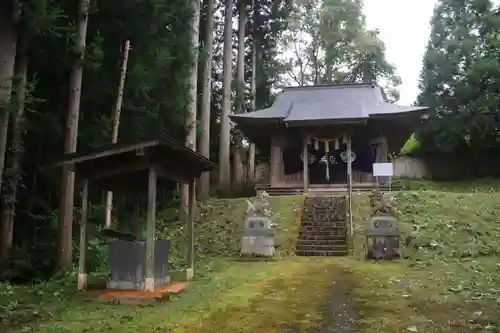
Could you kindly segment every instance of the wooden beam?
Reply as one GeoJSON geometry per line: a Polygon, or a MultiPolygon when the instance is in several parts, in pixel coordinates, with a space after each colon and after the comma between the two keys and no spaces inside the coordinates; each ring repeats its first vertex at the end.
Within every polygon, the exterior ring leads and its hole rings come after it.
{"type": "Polygon", "coordinates": [[[350,230],[350,236],[353,236],[353,227],[352,206],[352,156],[351,137],[352,136],[348,135],[347,140],[347,157],[348,161],[347,166],[347,172],[348,202],[348,211],[350,230]]]}
{"type": "Polygon", "coordinates": [[[82,155],[81,153],[75,153],[70,155],[55,163],[55,166],[61,166],[65,164],[73,164],[93,160],[110,156],[117,155],[129,152],[136,150],[140,151],[144,149],[149,147],[158,146],[160,142],[159,140],[153,140],[140,143],[127,145],[120,144],[116,144],[116,147],[110,146],[110,148],[103,151],[92,153],[82,155]],[[77,155],[73,157],[72,155],[77,155]]]}
{"type": "Polygon", "coordinates": [[[308,146],[307,148],[308,141],[307,136],[305,136],[303,142],[303,190],[304,194],[307,193],[308,189],[309,183],[308,156],[308,146]]]}
{"type": "Polygon", "coordinates": [[[87,285],[87,272],[86,261],[88,245],[87,229],[88,211],[88,179],[83,179],[83,186],[81,194],[81,209],[80,232],[79,255],[78,268],[78,272],[77,289],[82,290],[86,289],[87,285]]]}
{"type": "Polygon", "coordinates": [[[194,245],[194,223],[196,216],[196,182],[194,178],[189,185],[189,198],[188,203],[189,211],[187,219],[187,224],[186,228],[187,236],[186,238],[187,242],[187,260],[186,279],[192,279],[194,276],[194,264],[195,260],[194,245]]]}
{"type": "Polygon", "coordinates": [[[148,206],[147,215],[146,238],[146,247],[145,276],[144,291],[153,293],[155,285],[155,274],[154,267],[155,259],[154,255],[155,249],[155,231],[156,215],[155,217],[156,203],[157,177],[156,168],[153,166],[149,168],[148,185],[148,206]]]}

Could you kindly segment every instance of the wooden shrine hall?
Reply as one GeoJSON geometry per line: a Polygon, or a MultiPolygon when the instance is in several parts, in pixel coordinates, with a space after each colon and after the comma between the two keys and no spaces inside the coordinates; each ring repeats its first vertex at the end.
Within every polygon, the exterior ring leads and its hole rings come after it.
{"type": "Polygon", "coordinates": [[[399,152],[405,143],[427,115],[428,107],[420,106],[402,106],[386,102],[381,88],[373,84],[340,84],[291,87],[284,88],[277,96],[271,107],[258,111],[229,116],[245,135],[261,149],[270,151],[270,176],[267,184],[259,188],[268,190],[287,189],[292,193],[305,193],[330,189],[346,192],[349,184],[357,188],[370,188],[379,184],[373,176],[373,163],[388,163],[390,154],[399,152]]]}
{"type": "MultiPolygon", "coordinates": [[[[156,197],[157,187],[172,185],[172,181],[181,184],[189,184],[189,212],[186,217],[187,260],[186,275],[187,279],[192,278],[194,271],[194,243],[195,195],[195,181],[202,173],[213,169],[214,164],[204,157],[170,138],[164,136],[131,144],[114,144],[85,152],[79,152],[65,155],[56,165],[63,166],[68,166],[74,171],[78,181],[82,186],[80,233],[78,280],[78,289],[85,289],[87,284],[87,272],[86,263],[88,243],[87,231],[89,182],[98,189],[112,191],[116,194],[138,194],[142,192],[147,192],[147,203],[146,236],[140,252],[140,273],[134,273],[138,270],[133,267],[131,275],[140,275],[136,281],[129,282],[117,281],[117,285],[126,285],[125,289],[141,289],[148,292],[154,290],[159,284],[158,278],[160,269],[165,274],[166,259],[160,265],[154,256],[160,256],[159,247],[155,251],[156,215],[156,197]]],[[[130,264],[125,261],[132,260],[133,254],[127,253],[118,253],[120,264],[129,266],[128,271],[130,271],[130,264]]]]}

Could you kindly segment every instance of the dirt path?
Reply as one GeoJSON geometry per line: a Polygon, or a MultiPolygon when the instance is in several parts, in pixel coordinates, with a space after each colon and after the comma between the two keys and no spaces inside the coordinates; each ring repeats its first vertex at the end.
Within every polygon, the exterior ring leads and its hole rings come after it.
{"type": "Polygon", "coordinates": [[[230,295],[223,300],[214,303],[212,311],[201,318],[195,330],[191,328],[185,330],[193,333],[198,332],[212,332],[216,333],[243,332],[253,333],[257,332],[296,333],[327,333],[331,332],[344,333],[356,332],[353,322],[356,317],[349,300],[349,283],[350,277],[347,271],[332,264],[332,260],[311,258],[310,260],[300,260],[300,262],[286,261],[277,264],[279,267],[273,275],[257,284],[240,287],[241,291],[237,297],[230,295]]]}
{"type": "Polygon", "coordinates": [[[341,276],[337,277],[333,282],[332,291],[329,299],[327,303],[327,309],[322,320],[319,331],[318,333],[351,333],[358,332],[355,326],[355,322],[358,316],[353,307],[352,301],[350,296],[350,292],[352,281],[350,273],[346,270],[344,270],[341,276]]]}

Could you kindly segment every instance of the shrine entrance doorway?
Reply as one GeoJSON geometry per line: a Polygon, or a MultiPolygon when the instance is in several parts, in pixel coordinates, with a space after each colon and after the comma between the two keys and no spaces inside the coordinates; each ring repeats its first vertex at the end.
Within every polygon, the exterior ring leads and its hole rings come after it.
{"type": "MultiPolygon", "coordinates": [[[[313,142],[307,146],[309,156],[308,175],[308,183],[312,185],[320,185],[347,184],[347,180],[348,176],[347,171],[348,167],[347,148],[347,144],[331,141],[323,141],[318,144],[313,142]]],[[[354,144],[351,153],[351,157],[353,172],[353,181],[356,183],[370,182],[372,179],[372,166],[376,159],[377,148],[369,144],[364,145],[362,141],[354,144]]]]}
{"type": "Polygon", "coordinates": [[[346,183],[347,177],[347,163],[342,159],[346,157],[346,147],[339,147],[339,149],[327,149],[326,152],[324,148],[314,150],[315,146],[311,146],[309,152],[314,156],[313,163],[309,164],[309,184],[342,184],[346,183]]]}

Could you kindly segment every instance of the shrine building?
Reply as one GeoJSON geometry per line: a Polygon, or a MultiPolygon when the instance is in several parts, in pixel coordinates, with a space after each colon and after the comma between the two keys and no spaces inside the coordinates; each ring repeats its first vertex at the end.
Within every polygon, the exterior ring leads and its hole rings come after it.
{"type": "Polygon", "coordinates": [[[270,147],[270,173],[269,188],[289,188],[306,193],[318,188],[335,188],[346,191],[348,187],[374,187],[373,164],[389,162],[391,154],[397,154],[411,135],[427,116],[429,108],[424,106],[402,106],[385,101],[381,88],[373,84],[334,84],[285,88],[277,96],[270,108],[247,113],[231,115],[230,118],[238,127],[257,147],[264,148],[270,147]]]}

